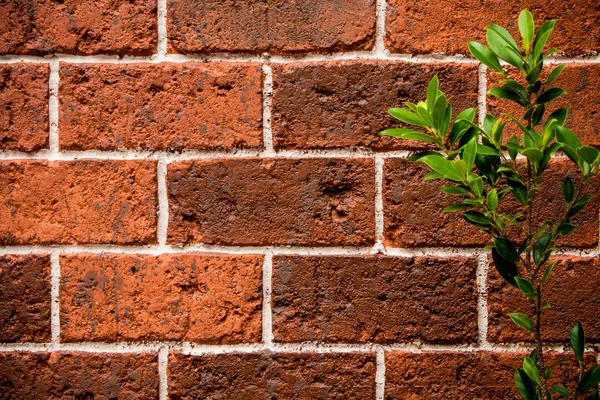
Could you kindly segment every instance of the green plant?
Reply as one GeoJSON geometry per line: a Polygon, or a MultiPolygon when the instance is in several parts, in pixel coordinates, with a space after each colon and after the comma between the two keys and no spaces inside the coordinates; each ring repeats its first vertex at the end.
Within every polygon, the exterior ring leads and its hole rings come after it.
{"type": "Polygon", "coordinates": [[[557,65],[544,79],[544,61],[559,50],[553,48],[543,51],[557,21],[553,20],[543,23],[536,32],[533,17],[526,9],[519,16],[518,25],[522,41],[522,49],[506,29],[494,24],[486,28],[487,46],[476,42],[469,42],[470,52],[476,59],[501,76],[501,86],[491,88],[488,94],[519,104],[524,112],[518,117],[503,112],[501,119],[487,114],[480,126],[475,123],[476,109],[472,108],[463,111],[452,121],[452,107],[444,93],[440,90],[437,76],[430,81],[425,101],[414,104],[406,101],[405,108],[393,108],[388,111],[393,117],[415,128],[394,128],[383,131],[382,135],[425,142],[436,149],[413,154],[408,161],[425,163],[432,171],[425,176],[425,180],[438,179],[448,183],[439,190],[460,199],[443,212],[460,212],[465,220],[489,234],[492,260],[497,271],[504,280],[519,290],[530,306],[530,315],[515,313],[507,314],[513,322],[533,335],[535,349],[523,361],[523,368],[515,369],[516,390],[525,400],[565,398],[600,400],[596,387],[600,381],[600,366],[596,365],[586,371],[583,362],[585,339],[583,326],[578,322],[569,338],[581,372],[575,377],[576,388],[573,393],[563,386],[556,385],[550,388],[547,381],[555,364],[546,366],[541,336],[541,313],[551,307],[543,296],[556,261],[552,261],[558,238],[576,231],[571,219],[591,200],[592,195],[582,195],[582,189],[599,170],[600,154],[595,148],[582,145],[576,135],[566,127],[567,108],[558,109],[545,118],[548,104],[567,92],[550,84],[562,73],[564,65],[557,65]],[[581,182],[577,184],[567,177],[562,184],[565,206],[559,220],[536,224],[533,220],[536,197],[542,190],[540,185],[553,155],[561,150],[581,170],[581,182]],[[510,195],[520,204],[523,212],[511,213],[505,205],[510,195]],[[516,124],[521,134],[505,139],[507,123],[516,124]],[[509,64],[505,67],[522,76],[518,80],[512,79],[500,60],[509,64]]]}

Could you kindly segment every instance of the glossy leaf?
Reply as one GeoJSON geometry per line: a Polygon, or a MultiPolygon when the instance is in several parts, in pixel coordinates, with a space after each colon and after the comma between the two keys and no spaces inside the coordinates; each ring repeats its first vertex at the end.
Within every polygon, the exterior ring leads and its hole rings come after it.
{"type": "Polygon", "coordinates": [[[584,329],[581,323],[579,321],[572,330],[570,336],[570,340],[571,346],[578,361],[583,362],[584,353],[585,349],[586,341],[584,329]]]}
{"type": "Polygon", "coordinates": [[[592,147],[588,146],[584,146],[579,148],[578,147],[577,152],[578,156],[589,164],[594,164],[598,158],[599,154],[598,150],[592,147]]]}
{"type": "Polygon", "coordinates": [[[473,206],[469,204],[463,203],[456,203],[458,204],[453,204],[443,209],[442,212],[445,213],[460,211],[461,211],[472,208],[473,206]]]}
{"type": "Polygon", "coordinates": [[[520,257],[517,251],[512,243],[507,239],[503,237],[493,237],[495,247],[501,256],[506,260],[511,262],[516,263],[520,261],[520,257]]]}
{"type": "Polygon", "coordinates": [[[546,83],[547,87],[548,86],[560,75],[564,68],[565,68],[566,64],[562,64],[553,69],[550,74],[549,73],[546,83]]]}
{"type": "Polygon", "coordinates": [[[533,252],[534,260],[535,264],[539,266],[543,264],[547,259],[547,254],[545,253],[549,245],[552,238],[552,233],[548,233],[544,235],[535,243],[533,252]]]}
{"type": "Polygon", "coordinates": [[[470,171],[474,165],[475,159],[477,152],[477,138],[472,138],[463,149],[462,155],[462,159],[466,164],[467,170],[470,171]]]}
{"type": "Polygon", "coordinates": [[[497,56],[486,46],[477,42],[473,41],[468,43],[469,51],[478,61],[497,72],[503,72],[502,68],[497,56]]]}
{"type": "Polygon", "coordinates": [[[495,268],[503,279],[510,284],[516,287],[518,287],[516,283],[515,277],[518,276],[518,270],[516,264],[512,262],[505,260],[494,247],[492,250],[492,257],[495,268]]]}
{"type": "Polygon", "coordinates": [[[497,190],[493,189],[488,192],[486,200],[487,201],[487,205],[490,211],[495,212],[498,206],[498,197],[497,190]]]}
{"type": "Polygon", "coordinates": [[[581,382],[581,392],[585,392],[597,386],[600,382],[600,365],[595,365],[589,369],[584,375],[581,382]]]}
{"type": "Polygon", "coordinates": [[[514,379],[516,388],[519,393],[524,400],[536,400],[536,390],[531,380],[522,368],[516,368],[514,379]]]}
{"type": "Polygon", "coordinates": [[[529,50],[534,37],[534,29],[535,29],[533,17],[531,13],[527,9],[521,10],[518,20],[518,26],[522,38],[523,46],[528,52],[529,50]]]}
{"type": "Polygon", "coordinates": [[[521,313],[510,313],[508,315],[513,322],[520,327],[530,332],[534,332],[533,324],[530,318],[527,316],[521,313]]]}
{"type": "Polygon", "coordinates": [[[522,154],[526,157],[532,162],[536,164],[540,163],[543,157],[543,153],[539,150],[534,148],[529,148],[522,151],[522,154]]]}
{"type": "Polygon", "coordinates": [[[422,141],[432,143],[437,143],[438,141],[437,139],[431,136],[421,132],[410,129],[404,128],[391,128],[383,131],[378,134],[381,136],[390,136],[399,138],[403,139],[412,140],[422,141]]]}
{"type": "Polygon", "coordinates": [[[487,228],[493,225],[492,221],[482,213],[477,211],[467,211],[462,214],[464,219],[476,226],[484,228],[487,228]]]}
{"type": "Polygon", "coordinates": [[[571,209],[567,214],[568,219],[569,218],[575,215],[584,208],[587,203],[594,197],[590,194],[587,194],[581,198],[577,201],[576,202],[571,209]]]}
{"type": "Polygon", "coordinates": [[[444,186],[439,189],[442,192],[453,195],[468,195],[470,192],[466,189],[462,187],[456,186],[444,186]]]}
{"type": "Polygon", "coordinates": [[[391,116],[400,121],[411,125],[415,125],[421,127],[427,127],[428,125],[423,119],[423,118],[407,109],[401,108],[392,108],[388,110],[388,111],[391,116]]]}
{"type": "Polygon", "coordinates": [[[515,90],[509,87],[504,86],[502,87],[495,87],[489,90],[487,93],[496,97],[513,101],[523,106],[527,105],[527,100],[522,98],[515,90]]]}
{"type": "Polygon", "coordinates": [[[521,57],[517,55],[519,51],[515,41],[509,33],[503,28],[496,24],[492,24],[486,27],[486,38],[489,46],[491,47],[492,51],[502,59],[512,65],[520,69],[523,69],[523,61],[521,57]]]}
{"type": "Polygon", "coordinates": [[[558,261],[554,261],[547,266],[545,271],[541,282],[541,283],[543,287],[546,283],[548,279],[550,274],[557,262],[558,261]]]}
{"type": "Polygon", "coordinates": [[[552,390],[559,394],[560,395],[567,397],[570,396],[570,393],[568,389],[561,385],[554,385],[553,387],[552,385],[552,390]]]}
{"type": "Polygon", "coordinates": [[[557,229],[557,234],[563,236],[563,235],[567,235],[573,233],[578,227],[572,224],[568,223],[562,223],[557,229]]]}
{"type": "Polygon", "coordinates": [[[556,20],[551,20],[544,23],[539,29],[535,37],[534,42],[533,57],[537,60],[541,55],[545,46],[547,41],[552,33],[556,20]]]}
{"type": "Polygon", "coordinates": [[[535,299],[537,296],[536,292],[532,284],[529,280],[519,277],[515,277],[515,280],[517,284],[517,286],[526,297],[531,299],[535,299]]]}
{"type": "Polygon", "coordinates": [[[529,378],[535,383],[539,383],[540,379],[540,377],[539,372],[535,363],[530,357],[525,357],[524,360],[523,365],[523,369],[529,378]]]}
{"type": "Polygon", "coordinates": [[[571,203],[573,199],[574,193],[574,184],[571,178],[567,176],[564,181],[562,186],[562,190],[564,198],[567,203],[571,203]]]}
{"type": "Polygon", "coordinates": [[[544,92],[537,98],[536,103],[537,104],[544,104],[553,100],[567,93],[564,89],[558,88],[551,88],[544,92]]]}
{"type": "Polygon", "coordinates": [[[439,80],[436,74],[430,81],[428,85],[426,102],[428,110],[432,111],[437,100],[439,89],[439,80]]]}
{"type": "Polygon", "coordinates": [[[450,180],[459,182],[462,181],[462,177],[453,167],[450,161],[449,161],[443,157],[434,155],[428,155],[423,157],[418,160],[419,162],[423,162],[435,171],[442,175],[445,178],[450,180]]]}

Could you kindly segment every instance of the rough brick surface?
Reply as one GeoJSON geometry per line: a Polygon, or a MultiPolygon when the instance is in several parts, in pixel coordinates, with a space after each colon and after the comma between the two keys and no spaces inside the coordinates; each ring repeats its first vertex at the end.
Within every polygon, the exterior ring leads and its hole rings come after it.
{"type": "Polygon", "coordinates": [[[192,63],[180,64],[141,64],[114,65],[106,64],[61,64],[60,109],[60,146],[72,150],[90,149],[113,150],[120,148],[170,150],[260,147],[262,143],[262,73],[259,65],[222,63],[199,64],[192,63]]]}
{"type": "Polygon", "coordinates": [[[367,257],[323,257],[281,256],[274,259],[273,292],[273,320],[275,341],[284,342],[316,341],[353,343],[360,342],[395,343],[409,341],[444,343],[464,343],[475,342],[477,338],[477,298],[475,273],[478,260],[465,258],[437,259],[433,258],[367,257]]]}
{"type": "Polygon", "coordinates": [[[269,399],[373,399],[375,395],[375,357],[374,353],[318,354],[284,353],[276,354],[260,353],[193,356],[171,353],[169,361],[169,396],[174,399],[238,399],[242,400],[269,399]]]}
{"type": "MultiPolygon", "coordinates": [[[[544,299],[548,301],[553,308],[544,311],[542,318],[543,327],[542,336],[544,340],[555,342],[568,342],[570,333],[577,321],[581,321],[584,326],[588,340],[596,342],[600,340],[600,317],[598,313],[598,307],[600,303],[600,295],[597,289],[600,285],[600,260],[595,257],[561,257],[558,264],[554,267],[544,299]]],[[[495,342],[520,342],[532,340],[532,336],[515,325],[505,314],[512,312],[520,312],[531,315],[531,311],[520,292],[516,289],[504,283],[495,270],[494,266],[490,265],[488,292],[489,326],[488,331],[488,340],[495,342]]]]}
{"type": "Polygon", "coordinates": [[[231,1],[207,0],[200,3],[193,0],[169,0],[167,13],[169,42],[173,51],[184,53],[195,52],[246,52],[257,53],[268,51],[276,53],[289,52],[357,50],[370,50],[374,44],[376,15],[375,14],[375,0],[346,0],[342,2],[331,0],[253,0],[231,1]]]}
{"type": "MultiPolygon", "coordinates": [[[[445,399],[452,400],[475,399],[495,400],[520,399],[514,388],[514,369],[522,365],[522,358],[527,354],[519,353],[502,353],[486,352],[456,353],[450,352],[440,353],[415,354],[400,352],[387,352],[385,356],[386,362],[385,400],[430,400],[445,399]]],[[[553,353],[546,357],[550,362],[567,358],[571,363],[553,367],[553,376],[550,380],[550,385],[561,384],[573,389],[571,378],[578,371],[572,355],[559,354],[553,353]]],[[[594,355],[590,354],[586,357],[586,364],[595,364],[594,355]]]]}
{"type": "Polygon", "coordinates": [[[357,246],[374,244],[374,161],[367,159],[226,159],[222,160],[205,160],[181,162],[169,165],[167,180],[169,195],[170,218],[168,240],[172,243],[200,242],[208,244],[235,245],[316,245],[320,246],[351,245],[357,246]]]}
{"type": "MultiPolygon", "coordinates": [[[[385,161],[383,194],[384,198],[384,215],[386,244],[399,247],[444,246],[456,247],[465,246],[481,246],[488,242],[488,237],[462,219],[459,213],[442,213],[443,208],[457,201],[460,197],[443,194],[437,190],[443,183],[436,181],[422,182],[422,178],[431,170],[422,164],[407,163],[405,160],[392,158],[385,161]]],[[[550,166],[541,185],[543,190],[535,198],[534,224],[540,226],[547,220],[557,220],[562,214],[556,210],[563,210],[564,204],[562,192],[562,182],[567,175],[577,182],[581,181],[577,170],[570,166],[569,161],[556,159],[550,166]]],[[[596,193],[595,197],[572,221],[580,228],[572,234],[564,237],[558,242],[561,246],[586,248],[598,246],[598,219],[600,178],[590,181],[584,193],[596,193]]],[[[523,212],[522,207],[511,197],[504,211],[512,213],[523,212]]]]}
{"type": "Polygon", "coordinates": [[[379,137],[378,132],[401,124],[386,113],[388,108],[401,106],[404,101],[418,102],[425,99],[428,81],[436,74],[440,77],[442,90],[452,97],[455,115],[464,109],[477,106],[477,67],[473,65],[464,65],[440,63],[422,64],[397,62],[353,61],[349,62],[307,63],[273,65],[273,96],[272,125],[274,145],[278,148],[300,148],[305,149],[320,148],[367,147],[378,150],[403,149],[419,149],[424,147],[419,142],[379,137]]]}
{"type": "Polygon", "coordinates": [[[100,0],[82,1],[78,0],[50,1],[30,1],[8,0],[0,3],[0,54],[23,54],[42,55],[55,53],[79,54],[84,55],[101,53],[141,55],[155,53],[157,44],[156,0],[140,0],[122,1],[100,0]]]}
{"type": "Polygon", "coordinates": [[[514,1],[492,0],[485,2],[467,2],[456,0],[417,0],[408,2],[403,0],[388,0],[388,9],[386,21],[386,46],[393,52],[417,54],[435,53],[468,54],[467,42],[471,40],[485,41],[485,27],[493,22],[507,28],[513,37],[520,38],[516,21],[521,10],[527,8],[531,11],[538,28],[544,20],[559,19],[550,42],[551,47],[556,47],[564,51],[566,55],[583,55],[600,51],[600,36],[596,35],[600,19],[600,9],[596,0],[583,0],[566,3],[561,0],[520,0],[514,1]]]}
{"type": "MultiPolygon", "coordinates": [[[[600,95],[597,89],[600,84],[600,65],[594,64],[567,64],[561,75],[550,86],[564,88],[568,93],[562,96],[548,104],[546,118],[556,109],[565,107],[569,109],[566,126],[573,130],[578,136],[583,144],[600,148],[600,116],[598,111],[600,107],[600,95]]],[[[487,96],[488,112],[497,116],[502,112],[508,112],[521,118],[524,112],[522,107],[513,102],[499,99],[493,96],[487,96]]],[[[488,73],[488,88],[498,86],[499,79],[497,74],[488,73]]],[[[511,135],[520,135],[520,130],[516,126],[509,124],[507,128],[507,138],[511,135]]],[[[545,68],[545,74],[549,73],[556,65],[545,68]]],[[[517,74],[512,75],[521,81],[517,74]]]]}
{"type": "Polygon", "coordinates": [[[66,341],[112,341],[173,340],[207,343],[221,343],[259,342],[261,337],[262,277],[262,256],[239,256],[194,254],[153,256],[131,255],[104,255],[82,254],[78,255],[67,255],[61,258],[61,338],[66,341]]]}
{"type": "Polygon", "coordinates": [[[5,255],[0,257],[0,318],[0,342],[47,342],[51,339],[50,325],[51,299],[50,290],[50,257],[46,255],[5,255]]]}
{"type": "Polygon", "coordinates": [[[49,129],[48,114],[48,103],[49,89],[48,85],[49,69],[48,65],[28,64],[14,64],[12,65],[0,65],[0,106],[3,110],[0,114],[0,150],[33,151],[48,146],[48,133],[49,129]]]}
{"type": "Polygon", "coordinates": [[[0,245],[70,243],[114,243],[123,244],[156,242],[156,220],[157,202],[156,163],[152,161],[94,161],[90,160],[74,161],[18,161],[0,161],[0,245]]]}
{"type": "Polygon", "coordinates": [[[74,399],[128,399],[137,400],[158,398],[158,366],[156,354],[141,353],[135,354],[79,353],[73,352],[34,353],[4,352],[0,354],[0,388],[3,399],[46,399],[53,400],[69,398],[74,399]]]}

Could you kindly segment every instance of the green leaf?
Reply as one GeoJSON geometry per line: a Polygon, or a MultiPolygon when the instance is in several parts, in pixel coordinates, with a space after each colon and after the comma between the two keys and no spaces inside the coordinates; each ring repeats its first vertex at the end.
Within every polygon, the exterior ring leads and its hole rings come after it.
{"type": "Polygon", "coordinates": [[[518,180],[511,177],[507,177],[507,182],[510,188],[510,190],[514,197],[523,205],[527,205],[527,188],[523,183],[518,180]]]}
{"type": "Polygon", "coordinates": [[[530,357],[525,357],[523,363],[523,369],[530,379],[535,383],[539,383],[540,379],[540,377],[539,372],[535,363],[530,357]]]}
{"type": "Polygon", "coordinates": [[[579,157],[591,165],[595,163],[598,158],[599,152],[599,151],[592,147],[588,146],[584,146],[577,149],[577,153],[579,157]]]}
{"type": "Polygon", "coordinates": [[[562,95],[566,94],[567,93],[564,89],[558,88],[551,88],[541,94],[537,99],[535,103],[538,104],[544,104],[557,98],[562,95]]]}
{"type": "Polygon", "coordinates": [[[566,64],[562,64],[553,69],[550,74],[549,74],[546,82],[546,86],[548,86],[560,75],[564,68],[565,68],[566,64]]]}
{"type": "Polygon", "coordinates": [[[495,87],[489,90],[487,93],[496,97],[513,101],[523,106],[527,106],[527,100],[523,99],[513,88],[505,86],[501,87],[495,87]]]}
{"type": "Polygon", "coordinates": [[[493,225],[492,221],[482,213],[477,211],[465,211],[462,215],[465,220],[470,223],[478,227],[487,228],[493,225]]]}
{"type": "Polygon", "coordinates": [[[490,68],[497,72],[503,72],[502,68],[497,56],[492,52],[489,48],[482,44],[474,41],[470,41],[468,45],[470,53],[480,62],[490,68]]]}
{"type": "Polygon", "coordinates": [[[553,385],[552,388],[552,390],[560,395],[568,397],[570,396],[570,393],[568,389],[561,385],[553,385]]]}
{"type": "Polygon", "coordinates": [[[467,171],[471,171],[474,164],[477,151],[477,138],[472,138],[463,149],[461,157],[464,162],[466,163],[467,171]]]}
{"type": "Polygon", "coordinates": [[[483,179],[477,175],[473,174],[470,174],[468,178],[468,182],[470,187],[472,188],[474,193],[478,196],[482,196],[483,191],[484,187],[483,179]]]}
{"type": "Polygon", "coordinates": [[[470,191],[462,187],[456,186],[444,186],[439,189],[442,192],[453,195],[467,195],[471,192],[470,191]]]}
{"type": "Polygon", "coordinates": [[[483,155],[495,156],[499,156],[499,154],[498,150],[492,148],[484,145],[478,144],[477,147],[477,153],[483,155]]]}
{"type": "Polygon", "coordinates": [[[518,154],[519,148],[520,150],[519,139],[515,136],[514,136],[505,144],[508,149],[509,155],[510,156],[512,160],[516,160],[518,154]]]}
{"type": "Polygon", "coordinates": [[[578,227],[572,224],[568,223],[564,223],[559,226],[557,230],[557,234],[561,236],[570,234],[574,232],[578,227]]]}
{"type": "Polygon", "coordinates": [[[542,104],[535,108],[535,110],[532,114],[532,122],[534,126],[536,126],[540,124],[542,120],[543,116],[545,112],[545,106],[546,105],[542,104]]]}
{"type": "Polygon", "coordinates": [[[534,332],[533,324],[531,320],[528,316],[525,315],[520,313],[510,313],[508,315],[513,322],[520,327],[530,332],[534,332]]]}
{"type": "Polygon", "coordinates": [[[421,127],[428,127],[428,125],[423,118],[407,109],[401,108],[392,108],[388,110],[388,111],[391,116],[400,121],[411,125],[415,125],[421,127]]]}
{"type": "Polygon", "coordinates": [[[457,160],[453,160],[452,159],[451,164],[455,171],[460,174],[461,177],[467,177],[468,173],[467,166],[464,160],[460,159],[457,160]]]}
{"type": "Polygon", "coordinates": [[[458,204],[453,204],[443,209],[442,212],[445,213],[460,211],[461,211],[472,208],[472,205],[464,203],[456,203],[458,204]]]}
{"type": "Polygon", "coordinates": [[[594,197],[590,194],[587,194],[579,199],[573,206],[569,212],[567,213],[567,217],[569,218],[573,216],[583,209],[587,203],[594,197]]]}
{"type": "Polygon", "coordinates": [[[541,283],[543,287],[546,283],[551,272],[555,265],[556,265],[557,261],[554,261],[547,266],[541,282],[541,283]]]}
{"type": "Polygon", "coordinates": [[[556,124],[563,126],[566,120],[568,112],[568,108],[560,108],[551,113],[549,117],[548,118],[547,123],[552,120],[556,120],[556,124]]]}
{"type": "Polygon", "coordinates": [[[462,181],[462,177],[453,167],[450,161],[449,161],[443,157],[434,155],[428,155],[423,157],[418,160],[419,162],[423,162],[435,171],[442,175],[446,179],[454,181],[461,182],[462,181]]]}
{"type": "Polygon", "coordinates": [[[517,284],[517,286],[526,297],[530,299],[534,299],[538,296],[537,295],[534,288],[532,284],[529,280],[519,277],[515,277],[515,280],[517,284]]]}
{"type": "Polygon", "coordinates": [[[531,13],[527,9],[521,10],[518,20],[518,25],[520,33],[522,38],[523,46],[527,52],[529,52],[531,43],[532,43],[534,35],[534,29],[535,29],[533,17],[531,13]]]}
{"type": "Polygon", "coordinates": [[[498,204],[498,197],[497,190],[493,189],[488,192],[487,197],[486,199],[489,210],[493,212],[496,211],[498,204]]]}
{"type": "Polygon", "coordinates": [[[534,60],[538,60],[541,55],[546,43],[552,32],[555,24],[557,20],[551,20],[544,23],[539,29],[535,37],[533,44],[534,49],[533,52],[533,56],[534,60]]]}
{"type": "Polygon", "coordinates": [[[533,163],[538,165],[541,161],[543,157],[543,152],[537,149],[533,148],[524,149],[521,153],[526,157],[533,163]]]}
{"type": "Polygon", "coordinates": [[[439,142],[436,138],[426,134],[411,129],[403,128],[393,128],[382,131],[378,134],[381,136],[390,136],[399,138],[403,139],[412,140],[422,141],[432,143],[437,143],[439,142]]]}
{"type": "Polygon", "coordinates": [[[600,365],[595,365],[589,369],[584,375],[581,382],[581,392],[585,392],[591,389],[596,386],[600,383],[600,365]]]}
{"type": "Polygon", "coordinates": [[[494,236],[493,238],[495,247],[501,256],[506,260],[511,262],[516,263],[520,261],[520,257],[517,251],[512,243],[507,239],[503,237],[498,237],[494,236]]]}
{"type": "Polygon", "coordinates": [[[600,393],[596,390],[595,390],[589,394],[586,398],[586,400],[600,400],[600,393]]]}
{"type": "Polygon", "coordinates": [[[563,183],[562,190],[564,198],[567,203],[571,203],[573,199],[574,191],[574,184],[571,178],[567,176],[564,181],[563,183]]]}
{"type": "Polygon", "coordinates": [[[518,275],[518,270],[516,264],[508,261],[503,258],[494,247],[492,250],[492,257],[494,265],[499,274],[505,281],[514,286],[518,287],[515,279],[518,275]]]}
{"type": "Polygon", "coordinates": [[[486,39],[493,52],[505,61],[521,70],[523,67],[523,61],[522,57],[518,56],[519,52],[518,46],[510,34],[503,28],[495,24],[491,24],[486,27],[486,39]]]}
{"type": "Polygon", "coordinates": [[[570,336],[570,340],[572,348],[576,357],[578,361],[583,362],[584,353],[585,349],[586,341],[584,329],[581,323],[578,321],[574,328],[572,330],[570,336]]]}
{"type": "Polygon", "coordinates": [[[430,81],[428,85],[426,102],[428,110],[433,111],[433,109],[438,97],[439,87],[439,81],[437,75],[435,75],[430,81]]]}
{"type": "Polygon", "coordinates": [[[441,93],[437,98],[432,110],[432,114],[434,123],[434,127],[444,136],[446,132],[442,131],[444,123],[444,119],[446,114],[447,101],[446,97],[441,93]]]}
{"type": "Polygon", "coordinates": [[[442,179],[443,177],[441,174],[435,171],[431,171],[424,176],[422,181],[425,182],[431,180],[438,179],[442,179]]]}
{"type": "Polygon", "coordinates": [[[555,126],[556,132],[556,137],[558,142],[565,144],[573,149],[578,149],[581,145],[579,138],[571,131],[569,129],[562,126],[555,126]]]}
{"type": "Polygon", "coordinates": [[[438,156],[443,156],[439,153],[434,151],[422,151],[424,152],[415,153],[410,156],[407,160],[410,162],[415,162],[424,157],[429,155],[438,156]]]}
{"type": "Polygon", "coordinates": [[[546,251],[547,250],[553,235],[552,233],[548,233],[544,235],[535,243],[533,252],[534,260],[535,264],[539,266],[543,264],[547,260],[547,256],[546,251]]]}
{"type": "Polygon", "coordinates": [[[533,384],[533,383],[523,369],[517,367],[514,378],[516,388],[519,393],[524,400],[536,400],[536,389],[533,384]]]}

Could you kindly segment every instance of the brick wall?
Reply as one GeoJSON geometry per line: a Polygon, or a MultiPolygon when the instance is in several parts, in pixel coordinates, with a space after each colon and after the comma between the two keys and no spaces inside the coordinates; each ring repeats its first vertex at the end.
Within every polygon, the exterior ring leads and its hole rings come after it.
{"type": "MultiPolygon", "coordinates": [[[[209,398],[512,399],[512,369],[530,344],[507,320],[505,312],[517,308],[515,292],[504,286],[489,264],[484,237],[454,216],[439,212],[449,199],[436,191],[436,183],[421,183],[424,169],[405,161],[418,144],[377,137],[378,131],[393,124],[385,109],[424,97],[427,81],[436,73],[458,109],[478,105],[480,114],[498,111],[501,104],[485,98],[489,78],[484,68],[465,55],[467,39],[482,39],[484,25],[498,21],[515,31],[514,21],[521,8],[528,6],[538,20],[560,16],[554,43],[566,53],[554,62],[568,64],[558,84],[570,90],[564,102],[573,105],[571,124],[585,143],[600,147],[600,10],[596,0],[563,1],[351,0],[145,0],[4,1],[0,6],[0,388],[3,398],[209,398]]],[[[563,243],[552,292],[546,337],[557,358],[575,318],[582,317],[592,344],[588,362],[594,362],[593,344],[600,344],[599,198],[578,216],[579,233],[563,243]]],[[[572,172],[560,158],[553,161],[547,201],[541,206],[540,221],[561,202],[559,180],[572,172]]]]}

